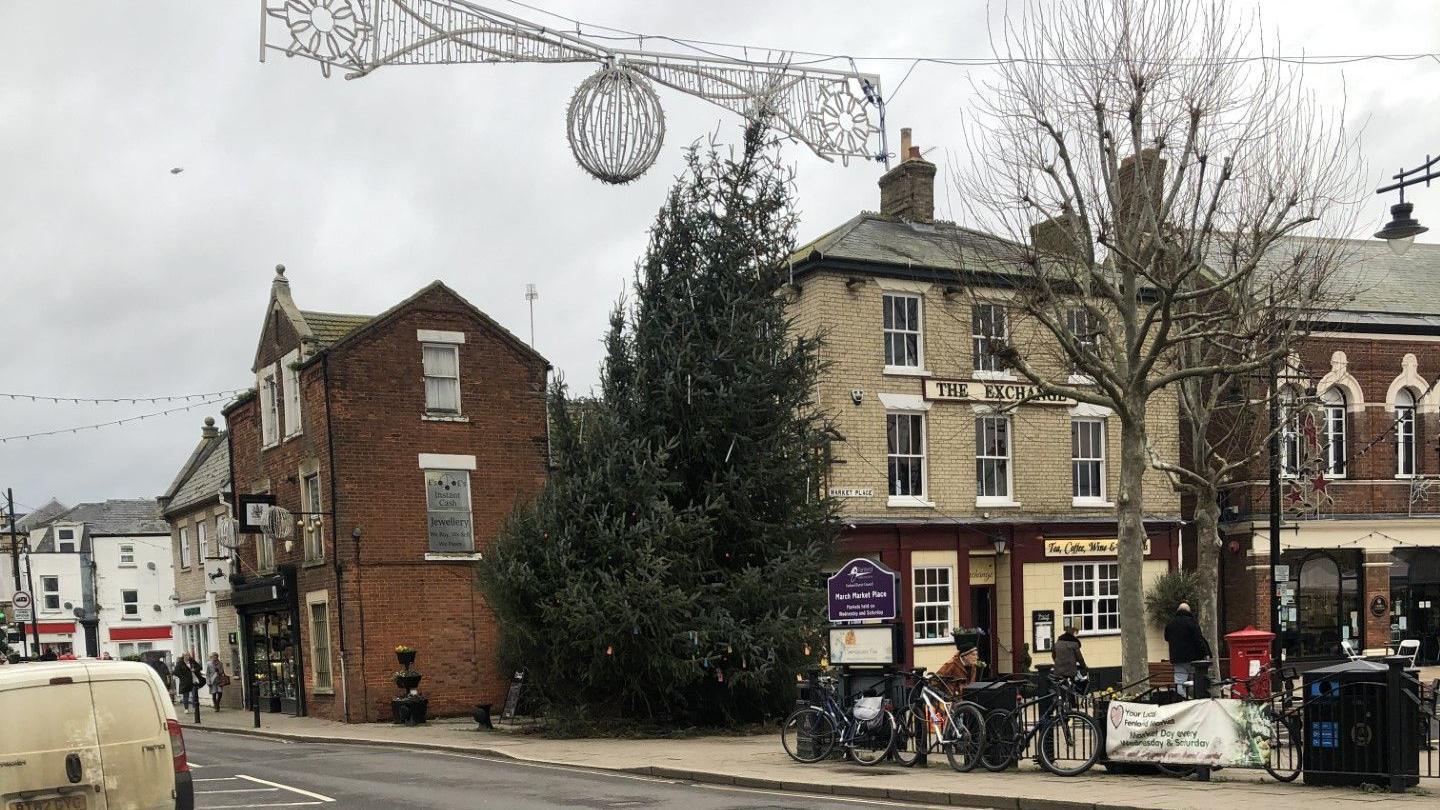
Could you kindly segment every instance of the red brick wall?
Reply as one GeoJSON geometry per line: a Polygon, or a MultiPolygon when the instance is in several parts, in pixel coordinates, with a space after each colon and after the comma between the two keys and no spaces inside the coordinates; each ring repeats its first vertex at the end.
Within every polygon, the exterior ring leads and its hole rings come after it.
{"type": "MultiPolygon", "coordinates": [[[[282,507],[301,512],[299,466],[312,462],[320,467],[324,506],[339,513],[334,535],[325,526],[326,564],[304,565],[303,543],[297,532],[293,551],[276,548],[277,565],[296,565],[310,715],[344,720],[342,697],[348,689],[352,721],[388,719],[390,699],[398,694],[390,676],[398,667],[392,649],[401,642],[421,651],[414,668],[425,676],[420,690],[429,696],[432,714],[467,714],[477,702],[501,702],[508,677],[495,662],[497,627],[474,583],[474,563],[426,561],[427,521],[420,453],[474,455],[478,464],[470,476],[476,551],[484,552],[513,508],[537,495],[546,477],[545,362],[521,347],[444,288],[430,288],[397,311],[302,370],[304,433],[261,453],[258,406],[254,399],[226,414],[232,435],[237,492],[270,491],[282,507]],[[419,328],[463,332],[467,340],[460,348],[461,409],[469,422],[425,422],[419,328]],[[335,696],[315,695],[310,688],[309,632],[304,595],[317,590],[328,591],[335,696]],[[330,504],[331,465],[326,435],[325,378],[327,361],[338,479],[338,503],[330,504]],[[332,563],[337,539],[344,591],[346,661],[341,669],[339,608],[332,563]]],[[[261,343],[261,365],[286,354],[296,343],[283,318],[279,328],[269,319],[261,343]]],[[[244,557],[254,567],[253,543],[244,557]]]]}

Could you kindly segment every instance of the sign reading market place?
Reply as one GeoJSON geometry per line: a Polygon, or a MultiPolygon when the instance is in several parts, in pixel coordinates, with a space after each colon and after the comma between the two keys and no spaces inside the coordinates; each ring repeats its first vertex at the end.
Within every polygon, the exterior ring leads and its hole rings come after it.
{"type": "Polygon", "coordinates": [[[828,617],[830,621],[891,620],[897,616],[898,575],[878,562],[864,558],[856,558],[847,563],[827,580],[828,617]]]}
{"type": "Polygon", "coordinates": [[[924,398],[928,400],[1007,404],[1027,404],[1073,406],[1077,404],[1075,400],[1058,395],[1041,393],[1036,386],[1024,383],[982,380],[954,380],[927,378],[924,382],[924,398]]]}

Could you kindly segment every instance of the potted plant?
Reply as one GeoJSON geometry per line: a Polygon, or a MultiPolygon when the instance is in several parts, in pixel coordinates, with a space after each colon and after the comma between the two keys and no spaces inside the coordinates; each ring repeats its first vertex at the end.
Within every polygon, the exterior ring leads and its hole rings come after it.
{"type": "Polygon", "coordinates": [[[422,678],[420,673],[411,670],[395,671],[392,678],[397,687],[403,690],[407,693],[411,692],[417,688],[422,678]]]}
{"type": "Polygon", "coordinates": [[[395,651],[397,660],[402,667],[408,670],[415,660],[417,654],[416,650],[403,644],[396,646],[395,651]]]}

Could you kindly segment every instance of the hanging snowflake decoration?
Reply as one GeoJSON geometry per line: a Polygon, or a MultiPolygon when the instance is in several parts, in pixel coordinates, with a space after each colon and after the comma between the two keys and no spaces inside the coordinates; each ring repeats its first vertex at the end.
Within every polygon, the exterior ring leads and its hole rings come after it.
{"type": "Polygon", "coordinates": [[[280,6],[266,6],[266,14],[284,22],[293,41],[287,50],[288,55],[299,54],[320,60],[323,75],[329,78],[331,65],[336,63],[348,66],[361,66],[366,39],[373,28],[365,20],[358,0],[286,0],[280,6]]]}
{"type": "Polygon", "coordinates": [[[818,108],[811,113],[811,120],[819,129],[825,140],[820,151],[841,154],[842,164],[847,165],[849,154],[863,154],[867,143],[875,129],[870,124],[867,102],[851,91],[848,82],[833,82],[826,85],[822,92],[818,108]]]}
{"type": "Polygon", "coordinates": [[[658,96],[644,77],[624,65],[614,65],[603,68],[586,79],[577,89],[570,102],[567,115],[567,137],[576,160],[589,173],[606,183],[621,184],[633,181],[650,168],[658,157],[665,135],[665,120],[658,96]]]}

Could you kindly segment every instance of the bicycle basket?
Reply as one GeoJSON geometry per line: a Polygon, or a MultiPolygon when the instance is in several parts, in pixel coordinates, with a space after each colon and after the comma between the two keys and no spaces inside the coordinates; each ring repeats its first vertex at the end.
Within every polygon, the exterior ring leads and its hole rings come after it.
{"type": "Polygon", "coordinates": [[[883,725],[883,716],[884,700],[881,696],[874,697],[864,697],[857,700],[852,709],[851,713],[853,718],[860,723],[862,728],[868,731],[873,730],[883,725]]]}

